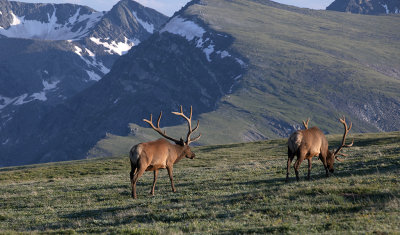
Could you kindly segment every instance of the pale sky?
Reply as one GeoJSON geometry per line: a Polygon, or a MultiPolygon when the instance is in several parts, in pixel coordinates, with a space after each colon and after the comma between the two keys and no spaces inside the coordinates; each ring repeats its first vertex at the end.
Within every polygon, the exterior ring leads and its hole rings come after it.
{"type": "MultiPolygon", "coordinates": [[[[90,7],[98,11],[107,11],[111,9],[119,0],[16,0],[16,1],[40,3],[69,3],[89,6],[90,7]]],[[[186,4],[190,0],[135,0],[143,5],[154,9],[168,16],[172,16],[175,11],[177,11],[186,4]]],[[[276,2],[289,5],[314,9],[324,9],[334,0],[273,0],[276,2]]]]}
{"type": "MultiPolygon", "coordinates": [[[[113,5],[120,1],[118,0],[16,0],[16,1],[36,3],[69,3],[74,4],[85,5],[90,7],[98,11],[107,11],[111,9],[113,5]]],[[[182,8],[190,0],[134,0],[145,6],[152,8],[168,16],[172,16],[174,12],[175,12],[182,8]]]]}
{"type": "Polygon", "coordinates": [[[326,9],[327,6],[331,4],[334,0],[273,0],[273,1],[288,5],[291,5],[299,7],[314,9],[326,9]]]}

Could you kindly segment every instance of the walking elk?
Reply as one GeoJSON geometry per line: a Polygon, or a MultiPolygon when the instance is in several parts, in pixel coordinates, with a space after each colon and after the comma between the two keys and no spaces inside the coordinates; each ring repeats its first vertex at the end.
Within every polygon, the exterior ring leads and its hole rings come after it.
{"type": "Polygon", "coordinates": [[[306,129],[302,130],[298,130],[291,135],[288,140],[288,151],[287,170],[286,183],[288,180],[291,163],[295,155],[297,155],[297,159],[294,165],[295,172],[297,181],[299,180],[298,170],[302,161],[306,158],[308,161],[308,174],[307,178],[309,181],[311,172],[312,158],[317,155],[322,162],[324,166],[326,172],[326,176],[329,176],[329,172],[334,173],[334,160],[342,161],[337,155],[346,156],[346,155],[338,152],[344,147],[351,147],[354,141],[350,144],[345,144],[346,138],[352,126],[351,122],[348,128],[346,121],[344,117],[338,120],[344,125],[344,133],[340,147],[335,151],[328,151],[328,142],[325,136],[321,130],[317,127],[313,127],[308,129],[308,121],[303,123],[306,129]]]}
{"type": "Polygon", "coordinates": [[[191,125],[192,113],[192,106],[190,109],[190,116],[188,117],[184,114],[181,105],[180,112],[171,112],[174,114],[182,117],[188,122],[188,131],[185,142],[182,138],[179,140],[167,136],[166,132],[161,130],[160,125],[160,120],[162,116],[162,112],[161,111],[157,121],[157,127],[154,126],[152,119],[152,115],[150,115],[150,120],[144,119],[142,120],[146,122],[158,133],[165,138],[174,142],[176,144],[173,144],[166,140],[161,138],[157,140],[149,142],[137,144],[131,148],[130,153],[131,170],[130,175],[132,190],[132,197],[137,199],[136,192],[136,184],[138,180],[145,171],[154,171],[154,179],[152,188],[150,194],[154,196],[154,191],[159,169],[167,169],[171,183],[172,191],[176,192],[173,180],[173,165],[184,157],[192,159],[196,156],[190,149],[189,144],[197,140],[201,137],[201,134],[193,139],[190,138],[191,134],[199,128],[199,120],[193,130],[191,125]]]}

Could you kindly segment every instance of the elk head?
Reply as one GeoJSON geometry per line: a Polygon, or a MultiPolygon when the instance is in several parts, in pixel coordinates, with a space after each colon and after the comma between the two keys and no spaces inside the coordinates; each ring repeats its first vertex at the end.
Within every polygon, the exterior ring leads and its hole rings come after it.
{"type": "Polygon", "coordinates": [[[327,166],[330,172],[333,173],[334,171],[334,163],[335,159],[339,161],[343,161],[337,156],[347,156],[346,154],[340,153],[339,153],[342,148],[345,147],[349,147],[353,146],[354,142],[354,139],[353,139],[351,144],[346,144],[346,138],[348,134],[352,127],[352,125],[351,121],[349,127],[346,122],[344,115],[343,118],[339,119],[339,121],[343,124],[344,128],[344,132],[341,145],[339,146],[337,150],[331,151],[329,151],[327,158],[327,166]]]}

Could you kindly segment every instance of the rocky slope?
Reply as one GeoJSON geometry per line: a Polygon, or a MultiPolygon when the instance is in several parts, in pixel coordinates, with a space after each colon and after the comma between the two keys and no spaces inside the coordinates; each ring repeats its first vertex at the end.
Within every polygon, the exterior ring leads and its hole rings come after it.
{"type": "Polygon", "coordinates": [[[326,8],[328,10],[354,13],[361,14],[377,15],[382,14],[396,14],[400,13],[400,1],[396,0],[336,0],[326,8]]]}

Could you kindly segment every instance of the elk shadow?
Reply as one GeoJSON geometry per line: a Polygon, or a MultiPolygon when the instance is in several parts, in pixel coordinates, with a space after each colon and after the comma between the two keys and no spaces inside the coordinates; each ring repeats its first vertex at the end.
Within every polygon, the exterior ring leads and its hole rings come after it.
{"type": "MultiPolygon", "coordinates": [[[[157,213],[159,212],[148,211],[150,212],[144,212],[137,215],[125,215],[113,221],[108,221],[103,224],[105,226],[117,226],[134,223],[143,224],[152,224],[156,222],[171,223],[193,220],[194,219],[206,219],[209,217],[205,214],[192,216],[184,213],[183,216],[180,214],[157,213]]],[[[84,210],[67,214],[60,217],[67,219],[93,219],[106,221],[108,216],[112,215],[113,216],[119,213],[123,213],[132,209],[137,209],[138,205],[136,204],[125,206],[120,206],[89,210],[84,210]]],[[[175,202],[172,198],[171,203],[175,202]]]]}
{"type": "Polygon", "coordinates": [[[214,145],[202,147],[202,149],[198,152],[201,153],[207,153],[212,152],[216,150],[218,150],[227,149],[232,150],[232,148],[239,147],[245,144],[229,144],[227,145],[214,145]]]}
{"type": "Polygon", "coordinates": [[[399,172],[400,166],[400,156],[395,158],[380,158],[372,160],[364,161],[360,161],[352,162],[340,167],[345,169],[340,169],[335,172],[334,176],[341,177],[345,177],[359,175],[366,175],[378,173],[390,173],[399,172]]]}
{"type": "Polygon", "coordinates": [[[355,144],[360,147],[371,146],[376,146],[385,145],[393,143],[397,143],[400,142],[400,137],[394,137],[392,136],[390,137],[373,138],[369,139],[358,139],[356,143],[355,144]]]}

